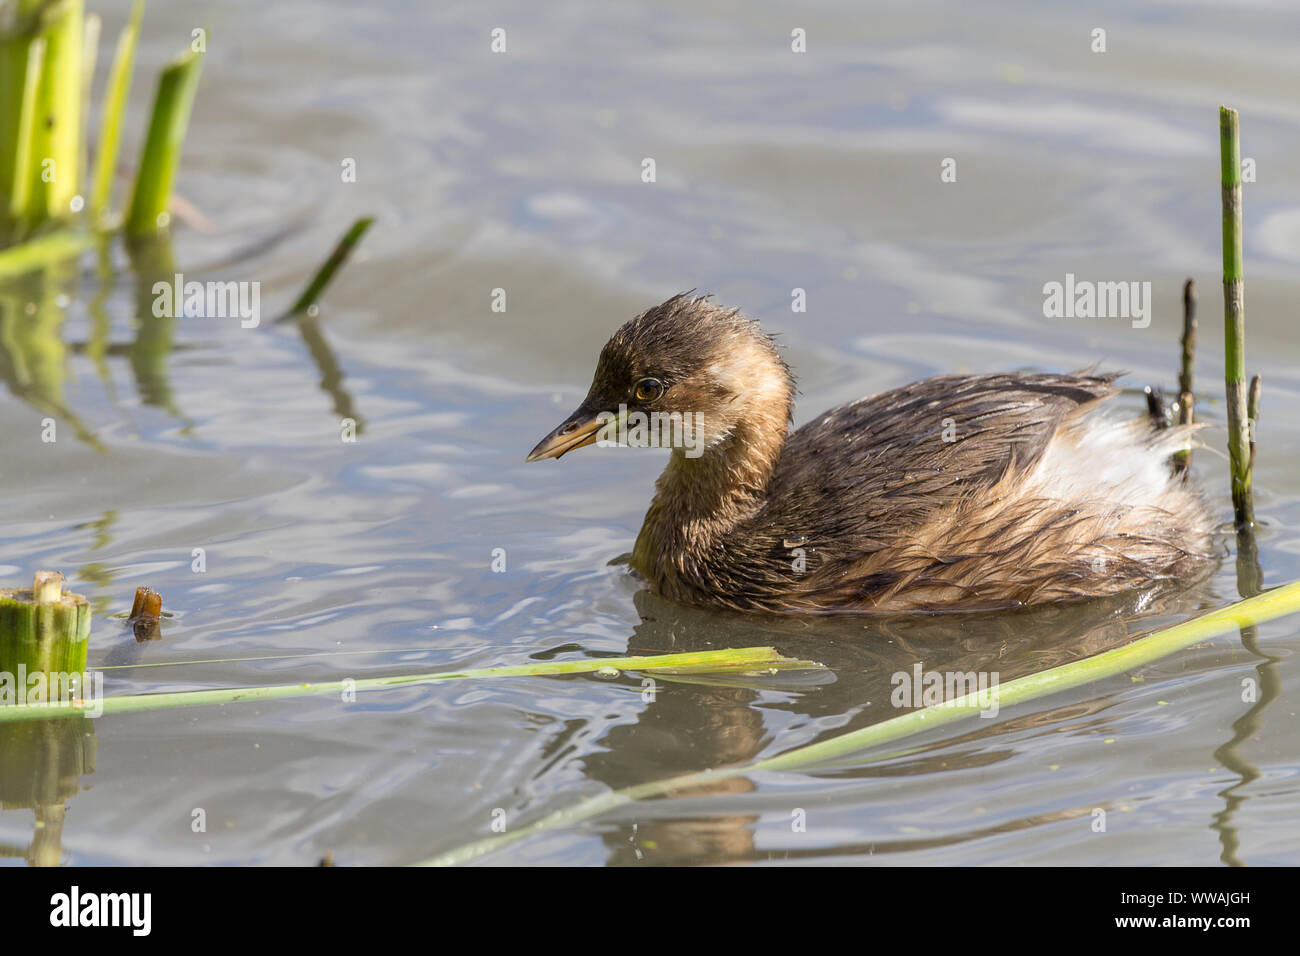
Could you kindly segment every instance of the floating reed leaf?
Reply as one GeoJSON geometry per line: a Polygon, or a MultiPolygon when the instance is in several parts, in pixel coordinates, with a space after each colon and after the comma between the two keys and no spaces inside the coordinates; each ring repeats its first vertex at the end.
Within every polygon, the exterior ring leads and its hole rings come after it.
{"type": "MultiPolygon", "coordinates": [[[[770,646],[738,649],[633,657],[535,663],[502,667],[340,681],[107,697],[101,701],[103,715],[326,694],[425,684],[449,680],[566,675],[611,670],[657,671],[664,668],[709,667],[716,673],[737,673],[756,670],[773,671],[822,667],[814,662],[786,658],[770,646]]],[[[73,716],[83,713],[92,703],[83,699],[38,705],[18,704],[0,707],[0,722],[73,716]]]]}
{"type": "MultiPolygon", "coordinates": [[[[826,767],[848,758],[857,765],[896,756],[898,752],[862,757],[863,751],[979,714],[990,706],[988,697],[975,692],[942,704],[912,711],[867,727],[746,764],[701,771],[614,790],[550,814],[526,826],[454,849],[424,861],[421,865],[452,865],[467,862],[542,832],[569,827],[629,803],[738,776],[767,771],[787,771],[826,767]]],[[[1300,611],[1300,580],[1138,639],[1122,647],[1001,684],[995,690],[999,709],[1117,675],[1204,640],[1300,611]]]]}

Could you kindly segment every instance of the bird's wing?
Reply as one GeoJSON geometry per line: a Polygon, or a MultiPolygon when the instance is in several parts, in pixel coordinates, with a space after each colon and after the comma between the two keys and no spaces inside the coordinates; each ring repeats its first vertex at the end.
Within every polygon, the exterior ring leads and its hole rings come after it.
{"type": "MultiPolygon", "coordinates": [[[[1115,375],[999,374],[935,377],[832,409],[791,434],[778,465],[769,499],[791,518],[805,517],[826,535],[855,539],[855,547],[868,546],[873,526],[897,528],[900,522],[921,521],[933,511],[995,485],[1011,468],[1028,468],[1038,460],[1061,422],[1078,409],[1116,393],[1115,375]]],[[[768,518],[779,523],[783,516],[772,514],[768,518]]]]}

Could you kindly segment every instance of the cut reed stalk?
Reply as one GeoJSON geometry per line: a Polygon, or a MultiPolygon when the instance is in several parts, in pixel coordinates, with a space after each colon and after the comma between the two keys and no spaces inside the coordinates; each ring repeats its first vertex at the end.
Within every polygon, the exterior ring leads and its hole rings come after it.
{"type": "Polygon", "coordinates": [[[129,619],[137,642],[142,642],[160,639],[161,635],[160,631],[162,610],[161,595],[148,587],[142,586],[137,589],[129,619]]]}
{"type": "Polygon", "coordinates": [[[147,586],[139,586],[136,591],[130,616],[131,620],[143,617],[151,617],[157,620],[161,615],[161,595],[147,586]]]}
{"type": "MultiPolygon", "coordinates": [[[[31,588],[0,590],[0,671],[11,676],[24,671],[28,674],[81,674],[85,668],[91,621],[91,608],[85,596],[63,592],[63,575],[57,572],[37,571],[31,588]]],[[[24,698],[28,688],[22,687],[24,698]]],[[[11,706],[28,706],[20,703],[11,706]]]]}

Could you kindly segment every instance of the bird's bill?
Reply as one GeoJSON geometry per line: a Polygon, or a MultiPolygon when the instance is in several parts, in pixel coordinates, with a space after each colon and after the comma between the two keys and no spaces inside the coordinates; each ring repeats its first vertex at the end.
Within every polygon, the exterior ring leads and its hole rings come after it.
{"type": "Polygon", "coordinates": [[[526,458],[526,463],[553,458],[558,459],[564,454],[577,448],[592,444],[598,440],[600,430],[606,422],[595,413],[582,406],[542,440],[526,458]]]}

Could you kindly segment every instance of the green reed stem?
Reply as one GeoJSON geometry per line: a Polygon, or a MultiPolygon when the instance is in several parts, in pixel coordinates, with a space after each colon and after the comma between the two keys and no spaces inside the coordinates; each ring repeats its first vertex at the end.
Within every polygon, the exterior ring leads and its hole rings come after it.
{"type": "Polygon", "coordinates": [[[148,235],[165,228],[168,221],[166,212],[181,154],[201,71],[203,54],[192,50],[187,50],[169,64],[160,75],[149,126],[125,223],[126,232],[135,235],[148,235]]]}
{"type": "Polygon", "coordinates": [[[277,318],[277,322],[287,321],[306,313],[309,308],[316,303],[322,292],[345,262],[355,247],[374,221],[374,217],[364,217],[355,221],[339,241],[329,256],[321,266],[295,302],[283,315],[277,318]]]}
{"type": "Polygon", "coordinates": [[[98,57],[98,46],[102,28],[102,20],[97,14],[87,14],[84,19],[82,49],[79,116],[80,126],[77,132],[79,167],[86,167],[88,136],[88,125],[92,102],[93,83],[98,57]]]}
{"type": "MultiPolygon", "coordinates": [[[[24,193],[28,180],[23,168],[30,157],[30,118],[33,110],[37,82],[28,82],[29,66],[34,39],[23,35],[21,30],[14,28],[0,34],[0,223],[7,232],[26,207],[24,193]]],[[[38,67],[34,76],[40,77],[38,67]]]]}
{"type": "Polygon", "coordinates": [[[1220,107],[1220,137],[1222,196],[1222,241],[1225,345],[1225,376],[1232,494],[1237,525],[1253,524],[1251,493],[1252,468],[1250,464],[1245,364],[1245,328],[1241,170],[1239,135],[1239,117],[1236,110],[1220,107]]]}
{"type": "Polygon", "coordinates": [[[44,65],[46,41],[38,37],[27,43],[16,37],[5,41],[3,66],[0,70],[0,94],[5,101],[2,133],[12,129],[12,139],[8,148],[1,148],[0,186],[7,187],[5,216],[6,228],[17,230],[25,229],[37,219],[32,200],[33,171],[37,164],[34,141],[38,97],[44,65]]]}
{"type": "Polygon", "coordinates": [[[29,172],[30,192],[27,218],[31,224],[71,216],[71,201],[79,189],[82,161],[82,109],[83,45],[85,37],[83,0],[64,0],[60,4],[46,6],[44,38],[46,45],[36,99],[30,158],[34,165],[29,172]]]}
{"type": "MultiPolygon", "coordinates": [[[[867,727],[746,764],[690,773],[609,792],[549,814],[529,825],[462,846],[426,860],[421,865],[451,865],[468,862],[537,834],[572,826],[629,803],[730,778],[768,771],[803,771],[849,757],[856,766],[896,756],[898,752],[862,757],[862,751],[977,715],[991,706],[989,697],[976,692],[942,704],[912,711],[867,727]]],[[[1300,611],[1300,580],[1138,639],[1125,646],[998,685],[992,698],[999,708],[1025,702],[1120,674],[1204,640],[1300,611]]]]}
{"type": "Polygon", "coordinates": [[[89,207],[92,222],[101,222],[108,210],[115,178],[123,120],[128,102],[140,29],[144,8],[144,0],[135,0],[127,24],[120,33],[104,99],[94,177],[89,207]]]}

